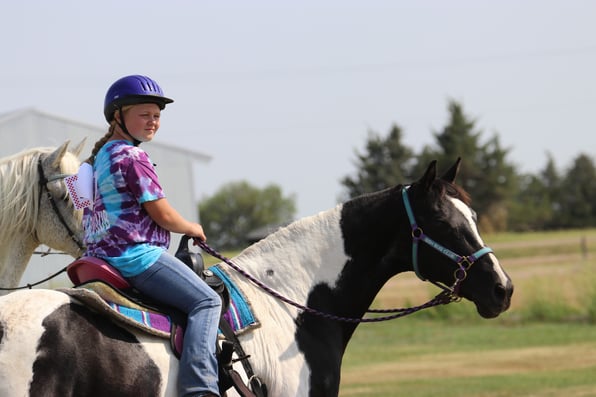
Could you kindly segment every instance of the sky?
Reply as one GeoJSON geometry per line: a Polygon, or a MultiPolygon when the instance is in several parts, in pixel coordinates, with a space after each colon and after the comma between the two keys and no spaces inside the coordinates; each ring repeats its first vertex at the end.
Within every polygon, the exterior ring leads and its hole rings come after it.
{"type": "Polygon", "coordinates": [[[210,163],[197,168],[197,200],[210,196],[228,182],[247,181],[258,188],[277,183],[285,196],[295,195],[298,219],[334,207],[342,194],[341,178],[356,175],[355,151],[363,152],[370,132],[386,136],[394,123],[403,129],[403,143],[417,152],[435,142],[434,135],[448,122],[448,100],[461,102],[466,115],[475,120],[483,142],[497,135],[502,147],[510,149],[508,159],[521,172],[539,172],[551,156],[562,171],[580,154],[596,156],[596,139],[592,119],[596,105],[596,1],[515,0],[320,1],[204,1],[196,0],[4,1],[0,15],[1,54],[0,79],[0,113],[29,107],[107,129],[102,110],[105,93],[114,80],[133,73],[151,76],[175,102],[162,113],[162,124],[155,141],[175,145],[212,156],[210,163]]]}

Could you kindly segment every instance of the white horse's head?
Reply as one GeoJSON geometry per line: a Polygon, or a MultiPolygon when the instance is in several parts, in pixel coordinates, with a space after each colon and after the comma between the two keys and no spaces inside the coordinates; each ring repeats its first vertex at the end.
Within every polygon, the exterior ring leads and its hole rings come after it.
{"type": "Polygon", "coordinates": [[[84,140],[71,151],[67,150],[70,142],[66,142],[51,152],[40,156],[38,168],[39,168],[38,183],[40,201],[39,202],[39,212],[35,229],[36,236],[40,243],[57,250],[63,251],[74,257],[80,256],[84,250],[82,242],[82,211],[75,209],[70,198],[63,180],[65,176],[76,174],[80,163],[78,158],[84,145],[84,140]]]}
{"type": "Polygon", "coordinates": [[[71,151],[68,150],[69,145],[68,141],[58,147],[39,147],[26,150],[0,160],[0,288],[16,288],[35,249],[42,243],[53,249],[65,252],[74,257],[79,257],[83,253],[82,238],[81,211],[75,210],[68,194],[63,178],[68,175],[77,173],[80,162],[78,158],[84,146],[85,139],[71,151]]]}

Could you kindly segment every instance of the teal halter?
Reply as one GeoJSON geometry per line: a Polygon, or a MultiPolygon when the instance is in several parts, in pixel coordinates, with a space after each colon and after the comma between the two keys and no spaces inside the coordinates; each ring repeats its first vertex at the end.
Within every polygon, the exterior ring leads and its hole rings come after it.
{"type": "Polygon", "coordinates": [[[454,261],[458,266],[454,273],[455,283],[450,287],[438,282],[430,281],[441,288],[458,296],[460,285],[467,276],[467,272],[472,265],[481,257],[494,251],[489,247],[485,246],[469,256],[462,256],[457,254],[443,246],[424,234],[423,230],[416,223],[408,197],[407,188],[403,188],[402,191],[403,202],[408,216],[412,231],[412,256],[413,268],[417,276],[424,281],[428,281],[421,274],[418,264],[418,244],[420,240],[454,261]]]}

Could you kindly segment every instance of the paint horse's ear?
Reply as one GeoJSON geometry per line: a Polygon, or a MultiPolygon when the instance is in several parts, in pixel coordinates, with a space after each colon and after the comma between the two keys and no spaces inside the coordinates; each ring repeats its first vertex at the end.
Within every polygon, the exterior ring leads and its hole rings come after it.
{"type": "Polygon", "coordinates": [[[59,147],[55,150],[48,156],[47,161],[54,169],[60,169],[60,164],[68,148],[70,141],[66,140],[68,141],[65,142],[59,147]]]}
{"type": "Polygon", "coordinates": [[[458,157],[455,163],[442,175],[441,179],[451,183],[454,183],[456,177],[459,171],[460,166],[461,162],[461,157],[458,157]]]}
{"type": "Polygon", "coordinates": [[[433,160],[429,165],[424,175],[417,183],[425,190],[429,190],[432,184],[436,178],[437,173],[436,170],[437,161],[433,160]]]}

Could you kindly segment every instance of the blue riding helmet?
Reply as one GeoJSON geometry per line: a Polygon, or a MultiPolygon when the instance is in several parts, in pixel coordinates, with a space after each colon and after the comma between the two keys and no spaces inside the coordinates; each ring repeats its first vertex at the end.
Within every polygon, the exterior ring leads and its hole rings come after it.
{"type": "Polygon", "coordinates": [[[172,103],[172,99],[165,97],[161,88],[156,81],[146,76],[140,75],[130,75],[119,79],[110,86],[106,95],[104,105],[104,115],[109,124],[113,120],[115,111],[126,105],[132,105],[144,103],[155,103],[163,110],[167,104],[172,103]]]}

